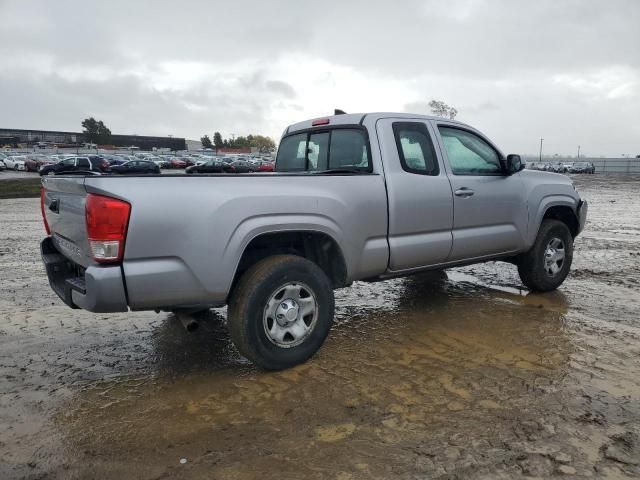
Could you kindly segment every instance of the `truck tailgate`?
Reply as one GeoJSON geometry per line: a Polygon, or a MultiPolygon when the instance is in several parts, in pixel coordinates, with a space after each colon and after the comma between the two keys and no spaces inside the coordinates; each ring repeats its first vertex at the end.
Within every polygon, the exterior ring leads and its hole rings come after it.
{"type": "Polygon", "coordinates": [[[85,205],[87,193],[85,187],[85,178],[81,176],[56,177],[44,176],[42,182],[44,190],[43,205],[43,212],[50,228],[52,240],[59,251],[70,260],[84,267],[95,263],[89,255],[89,246],[87,236],[85,213],[85,205]]]}

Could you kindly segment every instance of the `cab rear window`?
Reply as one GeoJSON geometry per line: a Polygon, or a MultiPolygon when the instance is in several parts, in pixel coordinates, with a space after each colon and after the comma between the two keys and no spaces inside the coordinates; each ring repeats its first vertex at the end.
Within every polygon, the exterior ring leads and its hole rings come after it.
{"type": "Polygon", "coordinates": [[[308,132],[290,135],[282,139],[278,151],[275,170],[282,172],[292,172],[339,170],[349,170],[367,172],[371,172],[371,162],[367,135],[364,129],[356,128],[335,128],[328,130],[315,130],[308,132]]]}

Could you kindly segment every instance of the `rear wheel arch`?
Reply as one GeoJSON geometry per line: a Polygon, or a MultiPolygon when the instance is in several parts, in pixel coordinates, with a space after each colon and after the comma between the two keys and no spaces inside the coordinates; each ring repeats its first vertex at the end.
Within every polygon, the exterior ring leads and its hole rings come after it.
{"type": "Polygon", "coordinates": [[[294,230],[288,231],[265,232],[257,235],[250,240],[244,249],[236,267],[230,291],[234,289],[241,276],[254,265],[264,259],[276,255],[295,255],[310,260],[323,270],[331,282],[334,289],[343,287],[348,284],[348,274],[346,261],[343,253],[337,241],[329,234],[314,230],[294,230]]]}

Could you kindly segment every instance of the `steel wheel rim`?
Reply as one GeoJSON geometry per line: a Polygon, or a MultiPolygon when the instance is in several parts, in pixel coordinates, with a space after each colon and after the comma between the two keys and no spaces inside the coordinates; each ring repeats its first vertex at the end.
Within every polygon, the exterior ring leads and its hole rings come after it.
{"type": "Polygon", "coordinates": [[[561,271],[565,261],[566,254],[564,241],[557,237],[553,237],[546,246],[543,258],[543,266],[546,274],[550,277],[554,277],[561,271]]]}
{"type": "Polygon", "coordinates": [[[312,289],[302,282],[289,282],[279,287],[269,296],[264,309],[263,318],[263,325],[266,336],[271,343],[281,348],[291,348],[302,344],[312,333],[317,323],[318,315],[318,304],[315,294],[312,289]]]}

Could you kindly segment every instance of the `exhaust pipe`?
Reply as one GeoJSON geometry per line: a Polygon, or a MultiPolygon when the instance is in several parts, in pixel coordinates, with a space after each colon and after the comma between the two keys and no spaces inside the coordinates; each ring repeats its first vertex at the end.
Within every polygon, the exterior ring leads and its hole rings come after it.
{"type": "Polygon", "coordinates": [[[187,332],[193,332],[198,329],[199,323],[190,315],[186,313],[182,312],[174,312],[180,321],[187,332]]]}

